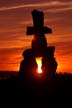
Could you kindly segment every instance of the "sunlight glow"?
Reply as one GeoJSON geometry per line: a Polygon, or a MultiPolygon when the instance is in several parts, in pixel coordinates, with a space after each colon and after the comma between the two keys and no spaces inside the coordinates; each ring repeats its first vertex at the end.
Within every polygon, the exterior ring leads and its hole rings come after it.
{"type": "Polygon", "coordinates": [[[38,71],[37,71],[39,74],[42,73],[42,68],[41,70],[42,62],[42,57],[37,57],[36,60],[36,62],[38,66],[38,71]]]}

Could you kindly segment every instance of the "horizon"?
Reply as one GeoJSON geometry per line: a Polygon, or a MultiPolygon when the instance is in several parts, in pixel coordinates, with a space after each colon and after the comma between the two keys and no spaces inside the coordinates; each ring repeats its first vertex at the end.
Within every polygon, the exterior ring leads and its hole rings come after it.
{"type": "Polygon", "coordinates": [[[71,67],[72,59],[72,29],[71,31],[72,25],[72,1],[70,0],[60,0],[56,1],[52,0],[46,1],[48,0],[39,0],[35,1],[31,0],[17,0],[19,1],[13,0],[11,1],[7,0],[5,1],[1,0],[0,3],[0,40],[0,70],[3,71],[19,71],[20,63],[23,58],[22,56],[22,52],[26,49],[31,47],[32,36],[30,37],[26,35],[26,30],[28,25],[33,26],[32,15],[31,17],[31,12],[33,9],[37,9],[44,12],[44,25],[48,27],[52,28],[53,33],[48,35],[47,34],[45,35],[49,46],[55,46],[55,53],[54,53],[56,60],[58,64],[57,72],[60,73],[60,72],[65,73],[65,72],[70,73],[72,74],[72,65],[71,67]]]}

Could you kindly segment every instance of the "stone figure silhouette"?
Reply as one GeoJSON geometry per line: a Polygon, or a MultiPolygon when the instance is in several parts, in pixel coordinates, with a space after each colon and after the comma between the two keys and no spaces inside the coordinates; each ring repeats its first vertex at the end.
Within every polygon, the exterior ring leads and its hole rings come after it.
{"type": "Polygon", "coordinates": [[[27,35],[31,35],[35,34],[34,35],[32,42],[32,48],[28,49],[23,52],[23,56],[24,58],[21,63],[20,66],[20,77],[24,79],[24,78],[27,79],[32,79],[32,77],[36,78],[34,77],[36,76],[32,76],[36,74],[33,74],[37,72],[37,70],[38,67],[35,59],[37,57],[42,57],[42,67],[41,67],[44,74],[43,77],[43,79],[49,79],[53,78],[53,77],[55,74],[57,67],[57,63],[54,56],[55,47],[53,46],[48,46],[47,43],[44,33],[45,34],[53,33],[52,32],[51,28],[47,27],[44,27],[44,16],[43,12],[37,10],[33,10],[32,13],[33,23],[33,27],[27,27],[27,31],[26,33],[27,35]]]}
{"type": "Polygon", "coordinates": [[[33,73],[33,72],[37,71],[37,69],[38,67],[34,57],[33,58],[32,54],[28,54],[29,50],[25,50],[23,53],[24,60],[21,61],[20,68],[20,74],[19,74],[21,78],[21,79],[26,80],[28,80],[32,77],[33,73]]]}

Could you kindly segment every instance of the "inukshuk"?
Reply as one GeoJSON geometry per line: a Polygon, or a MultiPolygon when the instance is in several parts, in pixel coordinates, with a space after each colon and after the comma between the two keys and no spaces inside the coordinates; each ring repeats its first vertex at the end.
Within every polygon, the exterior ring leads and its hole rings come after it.
{"type": "Polygon", "coordinates": [[[43,34],[47,34],[52,33],[52,32],[51,28],[45,27],[44,26],[44,16],[43,12],[37,10],[33,10],[32,13],[33,21],[33,25],[34,23],[33,27],[27,27],[27,32],[26,34],[30,36],[30,35],[34,35],[32,42],[32,48],[30,49],[28,49],[23,52],[23,57],[25,58],[21,61],[20,68],[20,77],[24,79],[32,79],[34,80],[38,78],[36,77],[40,78],[38,77],[37,72],[38,66],[36,62],[36,57],[42,57],[42,74],[38,75],[42,77],[39,77],[43,79],[47,80],[45,79],[49,79],[53,78],[53,77],[55,74],[57,67],[57,63],[55,59],[54,54],[55,47],[53,46],[49,46],[47,45],[47,41],[45,35],[43,34]]]}

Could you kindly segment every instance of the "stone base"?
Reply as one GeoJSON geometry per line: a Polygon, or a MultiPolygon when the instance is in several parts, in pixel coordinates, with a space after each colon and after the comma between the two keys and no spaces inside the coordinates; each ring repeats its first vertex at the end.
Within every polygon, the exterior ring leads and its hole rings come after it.
{"type": "Polygon", "coordinates": [[[36,80],[34,79],[39,79],[39,78],[44,80],[53,78],[53,77],[55,74],[57,67],[57,63],[54,57],[54,53],[55,47],[51,46],[53,47],[48,47],[45,49],[40,50],[28,49],[23,52],[24,61],[23,59],[20,65],[20,76],[25,79],[36,80]],[[42,71],[43,71],[42,75],[38,75],[37,71],[38,67],[35,59],[37,57],[42,57],[42,71]]]}

